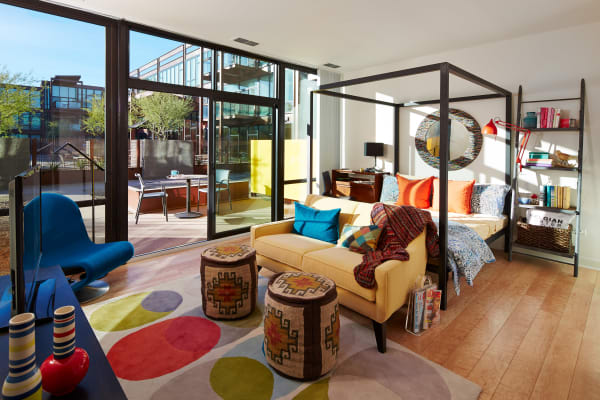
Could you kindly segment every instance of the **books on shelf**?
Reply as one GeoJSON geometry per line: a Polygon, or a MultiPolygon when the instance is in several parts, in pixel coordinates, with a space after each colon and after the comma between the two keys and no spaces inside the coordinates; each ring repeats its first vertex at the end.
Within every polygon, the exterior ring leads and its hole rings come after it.
{"type": "Polygon", "coordinates": [[[545,202],[544,206],[565,209],[569,209],[571,202],[570,197],[571,189],[568,187],[552,185],[545,185],[544,188],[545,202]]]}
{"type": "Polygon", "coordinates": [[[536,152],[530,151],[528,158],[526,161],[526,166],[533,166],[550,167],[553,165],[553,161],[550,156],[549,152],[536,152]]]}
{"type": "Polygon", "coordinates": [[[543,128],[541,129],[552,128],[559,128],[560,124],[561,114],[561,109],[557,108],[547,107],[542,107],[536,112],[537,118],[537,128],[543,128]]]}

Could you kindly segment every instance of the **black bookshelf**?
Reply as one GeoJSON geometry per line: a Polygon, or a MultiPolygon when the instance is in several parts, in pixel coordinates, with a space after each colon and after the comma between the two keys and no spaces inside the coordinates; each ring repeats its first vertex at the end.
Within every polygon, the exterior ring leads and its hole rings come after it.
{"type": "MultiPolygon", "coordinates": [[[[574,244],[573,254],[561,253],[535,247],[514,243],[513,248],[517,253],[521,249],[540,252],[548,255],[557,256],[570,261],[560,261],[574,266],[573,274],[576,278],[578,274],[580,247],[581,215],[581,196],[582,190],[583,144],[585,120],[585,80],[581,78],[580,87],[580,97],[558,98],[539,100],[523,100],[523,86],[519,85],[517,115],[517,124],[521,125],[523,112],[523,104],[571,101],[575,101],[579,103],[579,119],[577,128],[532,128],[530,132],[569,132],[578,133],[578,142],[577,167],[572,168],[554,167],[530,166],[523,166],[523,168],[534,171],[550,171],[577,172],[577,196],[575,208],[564,209],[553,207],[549,207],[533,205],[516,204],[516,207],[523,209],[539,209],[575,215],[574,244]]],[[[518,193],[519,172],[519,168],[517,168],[517,172],[514,176],[513,186],[518,193]]],[[[520,141],[518,133],[516,138],[513,142],[514,147],[513,151],[517,153],[520,141]]],[[[511,221],[513,230],[515,228],[519,215],[515,212],[511,221]]],[[[529,255],[541,258],[549,258],[542,255],[538,255],[527,253],[529,255]]]]}

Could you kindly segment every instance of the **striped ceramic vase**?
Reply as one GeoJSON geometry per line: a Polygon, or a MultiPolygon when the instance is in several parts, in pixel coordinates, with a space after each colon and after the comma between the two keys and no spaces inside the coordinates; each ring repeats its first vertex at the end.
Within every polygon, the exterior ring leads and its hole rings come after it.
{"type": "Polygon", "coordinates": [[[72,392],[85,376],[89,366],[89,358],[86,351],[75,346],[75,308],[72,306],[64,306],[55,310],[54,315],[53,352],[42,364],[41,368],[42,378],[42,385],[44,390],[56,396],[61,396],[72,392]]]}
{"type": "Polygon", "coordinates": [[[9,322],[9,374],[4,383],[2,390],[3,399],[42,399],[41,374],[36,364],[35,341],[35,317],[33,313],[23,313],[12,317],[9,322]]]}

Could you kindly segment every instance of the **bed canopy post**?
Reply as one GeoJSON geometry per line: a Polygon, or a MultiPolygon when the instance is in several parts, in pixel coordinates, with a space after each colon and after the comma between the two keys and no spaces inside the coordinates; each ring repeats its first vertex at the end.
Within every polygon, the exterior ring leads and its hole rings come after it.
{"type": "Polygon", "coordinates": [[[307,185],[308,185],[307,192],[308,194],[312,194],[312,188],[313,164],[313,129],[314,123],[313,121],[314,117],[314,113],[313,109],[314,105],[314,95],[315,95],[314,91],[310,91],[310,109],[309,122],[307,126],[307,134],[309,138],[309,171],[307,185]]]}
{"type": "Polygon", "coordinates": [[[394,131],[394,148],[393,146],[394,152],[394,173],[399,172],[399,154],[400,142],[399,144],[400,138],[400,113],[401,105],[394,105],[394,121],[393,125],[394,131]]]}
{"type": "Polygon", "coordinates": [[[441,307],[444,311],[447,306],[447,293],[448,279],[447,258],[448,236],[448,172],[449,150],[449,133],[450,129],[449,110],[449,66],[446,62],[440,65],[440,145],[439,192],[439,264],[439,287],[442,291],[441,307]]]}
{"type": "MultiPolygon", "coordinates": [[[[511,202],[508,208],[509,216],[509,223],[507,232],[504,236],[505,240],[504,251],[507,253],[508,261],[512,261],[512,251],[513,235],[512,222],[514,217],[515,209],[514,205],[516,198],[515,184],[514,180],[516,164],[514,162],[514,157],[513,148],[517,148],[513,144],[513,140],[517,140],[512,133],[512,130],[508,129],[506,134],[505,141],[506,162],[505,167],[505,184],[510,185],[510,192],[508,199],[511,202]]],[[[506,121],[512,124],[512,93],[505,96],[505,113],[506,121]]]]}

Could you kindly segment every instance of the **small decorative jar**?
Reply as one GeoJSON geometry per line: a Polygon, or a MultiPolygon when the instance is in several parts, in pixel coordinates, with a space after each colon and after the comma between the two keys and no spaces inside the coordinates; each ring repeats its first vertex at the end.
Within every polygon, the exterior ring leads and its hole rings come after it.
{"type": "Polygon", "coordinates": [[[523,128],[531,129],[532,128],[536,128],[537,126],[537,119],[536,112],[527,112],[526,115],[523,120],[523,128]]]}
{"type": "Polygon", "coordinates": [[[27,399],[42,400],[42,393],[41,376],[40,371],[36,364],[35,327],[35,315],[32,313],[23,313],[12,317],[9,322],[9,358],[8,363],[9,369],[9,373],[3,384],[2,391],[2,397],[5,399],[27,399]]]}
{"type": "Polygon", "coordinates": [[[64,306],[55,310],[54,315],[54,331],[53,354],[48,357],[41,366],[42,380],[42,385],[44,390],[56,396],[61,396],[72,392],[85,376],[89,367],[89,357],[86,351],[75,346],[75,308],[72,306],[64,306]]]}

